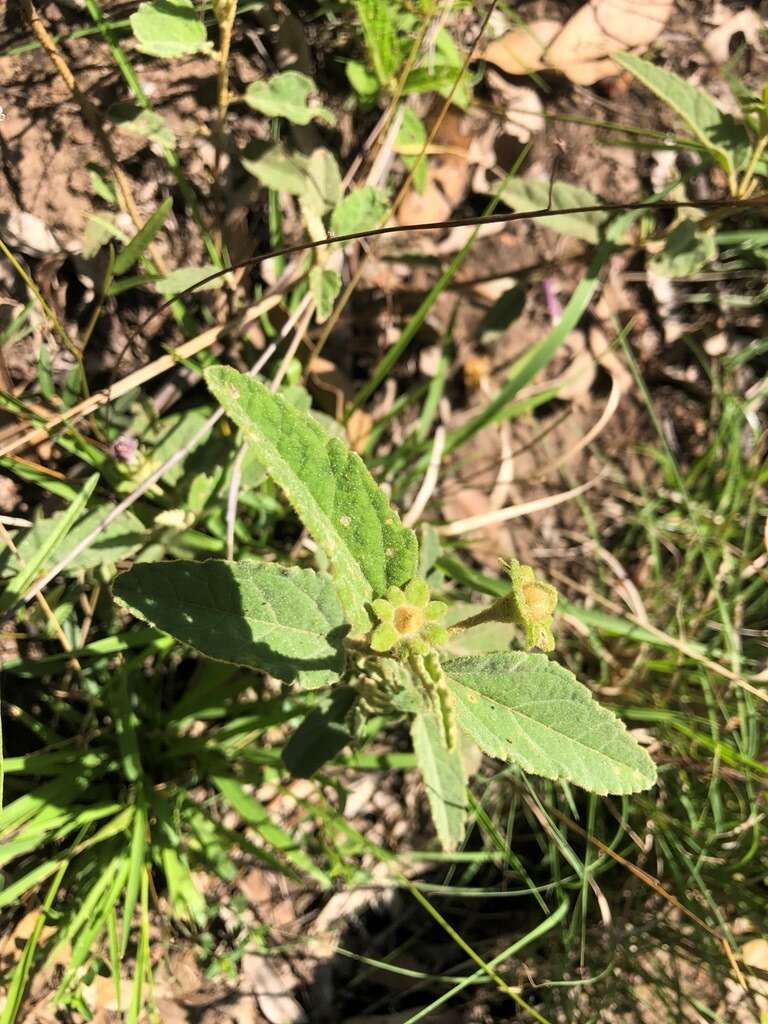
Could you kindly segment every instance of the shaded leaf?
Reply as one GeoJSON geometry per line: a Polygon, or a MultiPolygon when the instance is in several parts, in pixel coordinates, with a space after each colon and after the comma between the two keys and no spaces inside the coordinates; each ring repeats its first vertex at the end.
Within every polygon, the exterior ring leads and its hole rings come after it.
{"type": "Polygon", "coordinates": [[[281,192],[297,195],[303,195],[308,187],[306,174],[307,158],[297,154],[288,154],[282,146],[253,142],[248,145],[241,155],[241,161],[245,169],[259,180],[263,186],[281,192]]]}
{"type": "Polygon", "coordinates": [[[82,483],[79,490],[68,507],[49,520],[50,525],[45,535],[38,544],[29,551],[29,555],[19,567],[15,576],[7,585],[4,592],[0,594],[0,611],[11,607],[33,581],[51,561],[59,545],[82,514],[99,480],[99,474],[95,473],[82,483]]]}
{"type": "Polygon", "coordinates": [[[310,271],[309,278],[310,289],[315,299],[317,309],[316,318],[318,323],[324,322],[332,313],[335,300],[340,291],[342,282],[339,274],[334,270],[329,270],[316,266],[310,271]]]}
{"type": "Polygon", "coordinates": [[[397,145],[404,163],[410,171],[416,165],[416,169],[413,179],[413,186],[418,192],[423,193],[427,184],[427,174],[428,162],[425,156],[416,164],[419,153],[425,145],[427,138],[426,129],[423,122],[410,107],[402,107],[402,119],[397,138],[397,145]]]}
{"type": "Polygon", "coordinates": [[[454,851],[464,839],[467,799],[466,788],[467,780],[460,747],[450,751],[446,748],[443,728],[437,716],[431,712],[421,712],[412,719],[411,732],[416,760],[424,782],[432,817],[442,848],[447,851],[454,851]]]}
{"type": "MultiPolygon", "coordinates": [[[[550,182],[546,180],[532,180],[519,178],[508,181],[501,194],[502,201],[515,211],[522,212],[547,209],[550,201],[550,182]]],[[[579,238],[591,244],[596,244],[600,239],[600,229],[606,222],[609,216],[608,212],[596,211],[591,213],[565,214],[558,216],[549,216],[541,221],[541,225],[564,234],[579,238]]],[[[600,205],[600,200],[587,189],[556,180],[551,186],[551,210],[600,205]]]]}
{"type": "Polygon", "coordinates": [[[132,134],[145,137],[163,147],[172,150],[176,144],[175,135],[162,116],[153,110],[145,109],[129,103],[116,103],[109,108],[107,113],[111,120],[122,130],[132,134]]]}
{"type": "Polygon", "coordinates": [[[668,235],[663,250],[649,259],[649,268],[659,275],[670,277],[686,277],[698,271],[717,256],[717,246],[713,229],[704,228],[692,218],[683,218],[668,235]]]}
{"type": "Polygon", "coordinates": [[[358,455],[332,437],[309,415],[293,408],[281,396],[272,394],[262,383],[229,367],[210,367],[204,375],[210,389],[229,415],[242,429],[247,442],[258,446],[260,460],[296,510],[300,518],[329,558],[336,579],[338,592],[355,632],[366,632],[371,626],[366,606],[372,598],[383,595],[389,585],[402,585],[417,574],[417,546],[415,534],[404,527],[358,455]]]}
{"type": "Polygon", "coordinates": [[[308,778],[315,774],[322,766],[336,756],[350,741],[352,737],[346,726],[346,716],[356,700],[355,691],[349,687],[336,687],[328,707],[315,709],[308,715],[294,733],[282,752],[282,760],[293,776],[300,778],[308,778]]]}
{"type": "Polygon", "coordinates": [[[165,631],[209,657],[265,671],[278,678],[310,687],[325,685],[337,678],[345,666],[341,643],[346,632],[344,616],[330,578],[308,569],[286,568],[272,563],[212,561],[201,562],[185,561],[137,565],[117,578],[112,588],[116,599],[136,616],[165,631]]]}
{"type": "MultiPolygon", "coordinates": [[[[141,521],[130,511],[126,511],[100,533],[98,538],[71,562],[66,571],[74,572],[101,567],[132,556],[147,540],[147,531],[141,521]]],[[[100,505],[79,517],[64,533],[47,555],[41,569],[49,568],[62,559],[103,520],[110,510],[109,505],[100,505]]],[[[8,562],[12,567],[20,561],[29,562],[37,552],[46,547],[51,536],[58,532],[67,512],[63,511],[36,523],[17,545],[18,555],[9,557],[8,562]]]]}
{"type": "Polygon", "coordinates": [[[579,683],[571,672],[542,655],[517,652],[454,659],[443,665],[456,701],[458,722],[485,753],[520,765],[525,770],[551,779],[569,781],[598,794],[637,792],[651,787],[656,779],[656,768],[647,753],[638,745],[621,721],[609,710],[597,704],[587,688],[579,683]]]}
{"type": "MultiPolygon", "coordinates": [[[[154,282],[154,286],[160,294],[172,296],[197,284],[216,272],[218,268],[210,264],[194,267],[183,267],[175,270],[154,282]]],[[[219,286],[219,280],[215,279],[199,285],[197,290],[202,291],[214,289],[219,286]]]]}
{"type": "Polygon", "coordinates": [[[287,71],[273,76],[267,81],[257,81],[250,84],[244,95],[245,102],[252,108],[270,117],[283,117],[295,124],[306,125],[316,118],[322,120],[331,125],[335,124],[335,118],[331,111],[322,106],[312,107],[308,106],[308,98],[316,87],[311,78],[299,72],[287,71]]]}

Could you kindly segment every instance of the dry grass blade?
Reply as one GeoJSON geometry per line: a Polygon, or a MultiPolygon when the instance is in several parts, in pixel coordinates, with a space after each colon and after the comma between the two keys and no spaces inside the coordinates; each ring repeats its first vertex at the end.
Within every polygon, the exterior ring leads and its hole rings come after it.
{"type": "Polygon", "coordinates": [[[438,527],[438,532],[444,537],[454,537],[487,527],[551,508],[577,497],[596,485],[600,478],[600,474],[594,479],[567,491],[528,502],[473,516],[448,524],[438,527]]]}
{"type": "MultiPolygon", "coordinates": [[[[94,529],[89,532],[70,552],[23,595],[19,603],[26,603],[36,596],[83,551],[93,543],[106,528],[137,501],[174,466],[181,462],[195,446],[212,428],[225,413],[221,407],[210,416],[186,443],[175,452],[122,501],[115,506],[94,529]]],[[[276,346],[273,342],[265,350],[249,372],[252,376],[258,374],[274,353],[276,346]]]]}
{"type": "Polygon", "coordinates": [[[223,334],[239,324],[269,311],[282,301],[282,296],[277,294],[268,297],[243,312],[222,326],[216,326],[185,342],[171,352],[138,369],[111,386],[103,389],[62,413],[52,416],[43,427],[33,429],[19,437],[10,441],[0,449],[0,457],[10,455],[28,446],[38,444],[47,439],[57,427],[74,424],[97,409],[177,366],[180,360],[189,358],[214,344],[223,334]]]}

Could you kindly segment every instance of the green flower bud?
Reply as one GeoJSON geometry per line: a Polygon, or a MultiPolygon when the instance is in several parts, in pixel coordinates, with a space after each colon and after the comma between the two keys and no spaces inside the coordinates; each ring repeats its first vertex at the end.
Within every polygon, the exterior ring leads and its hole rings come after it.
{"type": "Polygon", "coordinates": [[[429,600],[429,586],[423,578],[414,578],[403,588],[392,586],[388,588],[386,598],[376,598],[371,606],[380,623],[374,630],[369,641],[372,650],[383,653],[401,645],[418,654],[426,654],[432,646],[446,643],[449,632],[437,622],[446,614],[447,606],[442,602],[429,600]]]}
{"type": "Polygon", "coordinates": [[[524,630],[526,647],[536,647],[547,652],[554,650],[555,642],[551,627],[558,596],[554,586],[536,579],[533,568],[514,561],[510,563],[502,563],[509,575],[512,585],[511,593],[502,600],[510,614],[510,620],[518,624],[524,630]]]}

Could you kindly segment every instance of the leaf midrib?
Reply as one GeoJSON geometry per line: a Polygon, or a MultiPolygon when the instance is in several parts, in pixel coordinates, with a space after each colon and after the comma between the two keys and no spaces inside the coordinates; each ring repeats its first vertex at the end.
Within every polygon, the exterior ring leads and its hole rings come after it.
{"type": "MultiPolygon", "coordinates": [[[[602,757],[625,770],[638,774],[642,778],[640,770],[616,759],[609,754],[594,747],[589,747],[576,738],[555,729],[551,726],[519,711],[510,708],[499,701],[494,702],[513,715],[517,715],[526,721],[533,723],[550,731],[555,737],[566,739],[592,754],[602,757]]],[[[473,689],[452,677],[452,681],[468,690],[473,689]]],[[[513,741],[501,737],[502,741],[511,746],[513,741]]],[[[472,702],[466,701],[467,705],[472,706],[472,702]]],[[[600,704],[595,706],[600,708],[600,704]]]]}

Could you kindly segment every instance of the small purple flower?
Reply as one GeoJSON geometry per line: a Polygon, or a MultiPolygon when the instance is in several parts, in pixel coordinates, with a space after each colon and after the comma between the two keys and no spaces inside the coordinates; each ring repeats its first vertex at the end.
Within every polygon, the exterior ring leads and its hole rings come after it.
{"type": "Polygon", "coordinates": [[[112,446],[112,453],[115,459],[131,466],[135,463],[138,453],[139,443],[137,439],[126,434],[121,434],[114,442],[112,446]]]}

